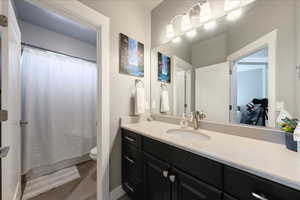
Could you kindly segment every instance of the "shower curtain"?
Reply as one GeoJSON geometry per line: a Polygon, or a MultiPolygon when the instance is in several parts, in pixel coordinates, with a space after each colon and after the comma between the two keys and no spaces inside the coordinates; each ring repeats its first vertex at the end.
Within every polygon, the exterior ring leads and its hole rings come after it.
{"type": "Polygon", "coordinates": [[[34,168],[55,164],[60,161],[81,156],[89,152],[91,148],[96,147],[96,111],[97,89],[97,73],[96,64],[82,60],[46,51],[25,47],[23,51],[22,60],[22,120],[27,121],[28,125],[23,130],[22,136],[23,148],[23,174],[34,168]]]}

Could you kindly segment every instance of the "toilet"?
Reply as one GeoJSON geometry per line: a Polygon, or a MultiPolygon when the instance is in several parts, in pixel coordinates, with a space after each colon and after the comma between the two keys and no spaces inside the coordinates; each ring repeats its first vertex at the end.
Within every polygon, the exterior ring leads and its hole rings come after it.
{"type": "Polygon", "coordinates": [[[97,147],[93,147],[95,148],[91,149],[90,154],[90,158],[94,159],[92,160],[97,160],[97,147]]]}

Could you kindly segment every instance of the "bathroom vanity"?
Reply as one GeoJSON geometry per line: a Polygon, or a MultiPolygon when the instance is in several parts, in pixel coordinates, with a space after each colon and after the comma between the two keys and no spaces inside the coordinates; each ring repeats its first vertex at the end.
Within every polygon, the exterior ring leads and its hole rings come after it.
{"type": "Polygon", "coordinates": [[[300,183],[299,160],[296,153],[286,150],[283,145],[276,144],[209,131],[204,130],[194,131],[191,129],[186,129],[193,135],[172,135],[173,133],[165,130],[180,130],[178,126],[171,124],[160,122],[141,122],[141,123],[125,125],[122,126],[122,184],[123,188],[132,199],[157,200],[198,200],[202,199],[213,200],[296,200],[300,199],[300,183]],[[287,165],[278,166],[277,163],[284,162],[288,159],[296,165],[288,168],[287,165]],[[258,148],[246,153],[254,144],[258,148]],[[263,158],[264,156],[273,155],[277,158],[263,158]],[[272,153],[257,152],[268,149],[272,153]],[[239,151],[235,148],[245,146],[239,151]],[[210,138],[204,140],[203,135],[210,138]],[[226,143],[229,139],[232,145],[226,143]],[[265,145],[265,149],[260,149],[265,145]],[[293,156],[294,160],[290,160],[293,156]]]}

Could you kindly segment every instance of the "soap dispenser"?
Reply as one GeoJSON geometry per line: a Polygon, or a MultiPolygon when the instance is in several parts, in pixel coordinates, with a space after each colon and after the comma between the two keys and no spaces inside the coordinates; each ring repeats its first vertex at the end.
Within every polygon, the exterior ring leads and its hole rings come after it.
{"type": "Polygon", "coordinates": [[[180,121],[180,124],[181,128],[187,128],[188,127],[188,123],[189,123],[185,112],[184,114],[183,112],[182,117],[180,121]]]}

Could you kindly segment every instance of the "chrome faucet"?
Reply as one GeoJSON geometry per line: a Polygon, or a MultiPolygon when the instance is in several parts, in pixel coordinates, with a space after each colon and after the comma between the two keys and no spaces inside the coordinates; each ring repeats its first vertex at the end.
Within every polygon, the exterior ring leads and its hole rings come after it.
{"type": "Polygon", "coordinates": [[[206,116],[204,112],[203,111],[199,112],[200,111],[193,111],[191,117],[192,115],[191,122],[193,122],[193,127],[195,130],[199,129],[199,122],[204,119],[206,118],[206,116]]]}

